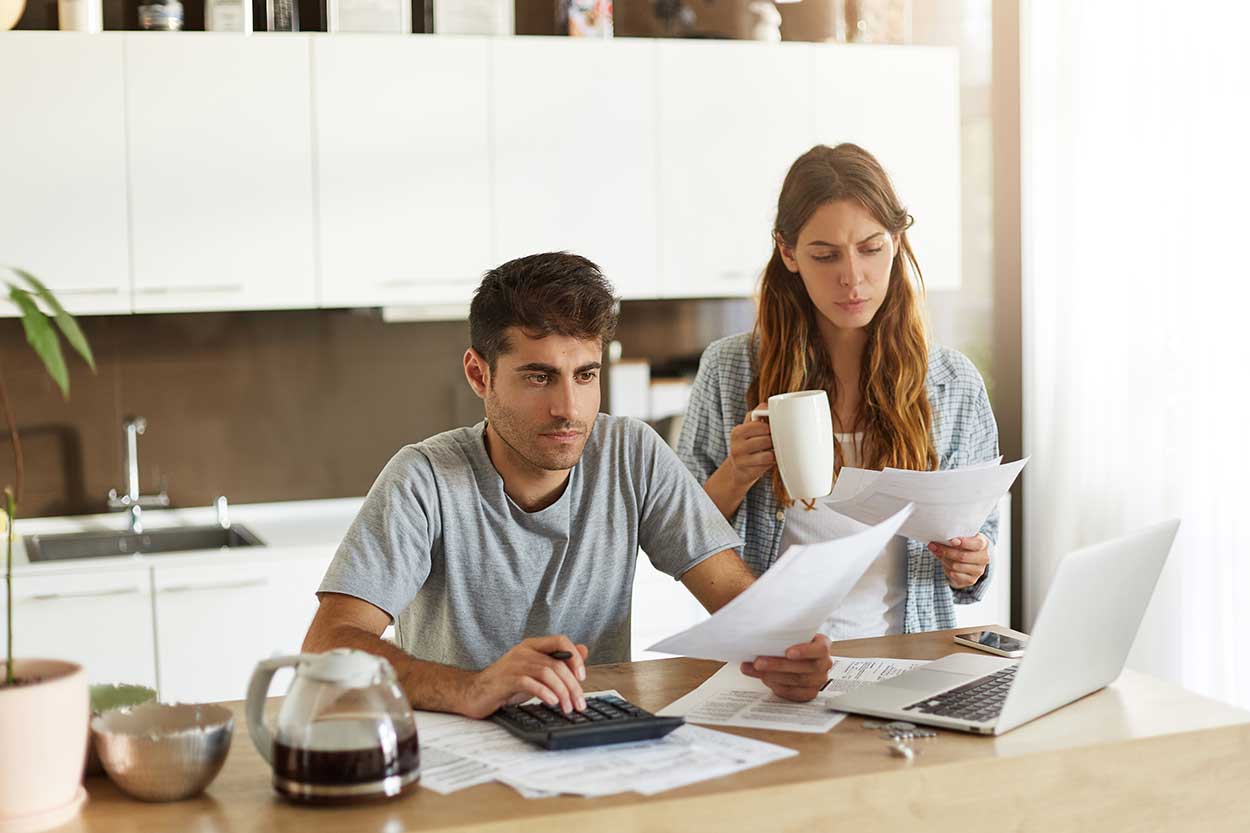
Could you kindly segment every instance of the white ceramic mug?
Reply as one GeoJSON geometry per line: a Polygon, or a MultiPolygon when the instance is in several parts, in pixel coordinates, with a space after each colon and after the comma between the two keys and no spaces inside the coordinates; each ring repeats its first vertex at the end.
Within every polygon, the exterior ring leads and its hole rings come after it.
{"type": "Polygon", "coordinates": [[[823,390],[809,390],[769,396],[767,407],[757,409],[748,414],[751,421],[766,417],[770,423],[774,453],[783,482],[792,499],[812,499],[828,495],[833,487],[834,451],[831,410],[827,392],[823,390]]]}

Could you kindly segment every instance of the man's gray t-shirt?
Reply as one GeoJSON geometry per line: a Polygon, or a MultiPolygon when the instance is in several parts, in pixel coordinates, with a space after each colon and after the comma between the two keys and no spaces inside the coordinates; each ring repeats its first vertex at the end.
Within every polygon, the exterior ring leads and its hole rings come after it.
{"type": "Polygon", "coordinates": [[[658,569],[676,578],[712,554],[742,545],[740,539],[675,454],[648,425],[637,420],[600,414],[561,497],[545,509],[528,514],[509,498],[484,446],[485,423],[446,432],[399,450],[378,477],[331,563],[319,591],[347,594],[372,603],[392,616],[402,648],[419,658],[471,670],[483,669],[525,638],[560,633],[588,646],[590,663],[627,661],[630,657],[630,610],[636,556],[640,545],[658,569]]]}

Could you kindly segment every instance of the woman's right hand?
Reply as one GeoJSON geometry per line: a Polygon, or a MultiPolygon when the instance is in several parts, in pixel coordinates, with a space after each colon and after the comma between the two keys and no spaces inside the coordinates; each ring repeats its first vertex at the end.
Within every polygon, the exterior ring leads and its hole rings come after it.
{"type": "MultiPolygon", "coordinates": [[[[774,467],[775,461],[770,427],[766,419],[752,421],[749,413],[745,422],[731,430],[729,460],[733,481],[741,488],[749,488],[761,477],[774,467]]],[[[767,403],[761,403],[757,408],[764,408],[767,403]]]]}

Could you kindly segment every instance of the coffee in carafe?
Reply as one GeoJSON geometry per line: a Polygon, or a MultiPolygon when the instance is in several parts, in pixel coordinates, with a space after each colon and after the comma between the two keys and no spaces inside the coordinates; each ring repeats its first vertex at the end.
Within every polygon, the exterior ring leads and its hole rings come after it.
{"type": "Polygon", "coordinates": [[[247,705],[250,733],[259,751],[273,767],[273,786],[280,795],[300,803],[333,804],[376,800],[397,796],[416,786],[421,769],[415,717],[396,682],[392,668],[384,658],[340,648],[329,653],[277,658],[260,662],[252,678],[247,705]],[[273,673],[285,666],[296,666],[296,678],[280,710],[275,731],[271,735],[263,719],[263,706],[273,673]]]}

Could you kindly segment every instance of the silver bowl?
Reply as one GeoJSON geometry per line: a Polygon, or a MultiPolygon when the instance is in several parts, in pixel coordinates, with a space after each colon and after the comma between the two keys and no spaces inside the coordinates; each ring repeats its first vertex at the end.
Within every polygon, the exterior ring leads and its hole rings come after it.
{"type": "MultiPolygon", "coordinates": [[[[125,684],[98,684],[90,686],[90,698],[91,718],[113,709],[136,705],[156,700],[156,692],[152,689],[141,685],[125,684]]],[[[85,775],[100,775],[105,774],[93,741],[88,746],[88,750],[85,775]]]]}
{"type": "Polygon", "coordinates": [[[121,790],[132,797],[147,801],[175,801],[197,795],[215,778],[224,764],[233,734],[233,714],[224,707],[208,704],[203,705],[147,703],[109,711],[92,719],[91,726],[94,744],[107,774],[121,790]]]}

